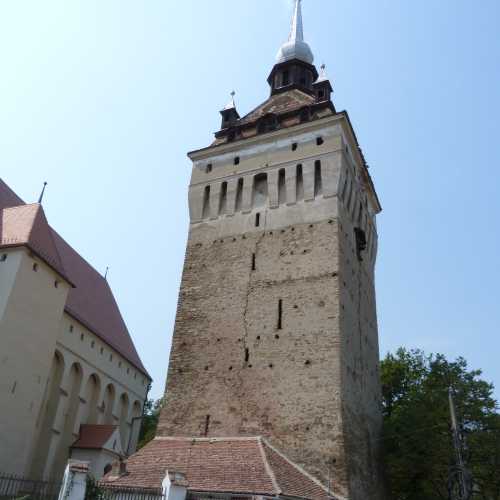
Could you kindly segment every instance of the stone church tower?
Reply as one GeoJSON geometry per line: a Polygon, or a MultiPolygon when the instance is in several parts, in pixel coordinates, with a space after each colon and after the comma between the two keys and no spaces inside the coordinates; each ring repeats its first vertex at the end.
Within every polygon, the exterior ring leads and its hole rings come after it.
{"type": "Polygon", "coordinates": [[[212,146],[188,154],[194,164],[189,192],[190,227],[167,381],[166,402],[160,418],[158,436],[263,436],[294,461],[327,485],[331,480],[334,492],[350,499],[381,498],[378,453],[381,422],[378,341],[374,273],[377,250],[376,215],[382,210],[347,112],[337,112],[331,100],[332,87],[323,70],[318,74],[309,45],[304,41],[300,0],[296,2],[290,37],[278,52],[276,64],[269,75],[270,97],[246,116],[240,117],[233,100],[221,111],[222,125],[212,146]]]}

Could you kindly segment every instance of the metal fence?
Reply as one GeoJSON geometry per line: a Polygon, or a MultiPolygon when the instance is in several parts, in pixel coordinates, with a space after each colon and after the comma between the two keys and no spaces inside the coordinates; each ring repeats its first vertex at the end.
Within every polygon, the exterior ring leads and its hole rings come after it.
{"type": "Polygon", "coordinates": [[[102,484],[98,483],[93,485],[87,485],[86,500],[167,500],[161,488],[149,488],[127,487],[114,486],[107,484],[102,484]]]}
{"type": "Polygon", "coordinates": [[[59,492],[62,483],[49,481],[33,480],[13,475],[0,474],[0,500],[22,499],[25,500],[57,500],[59,492]]]}

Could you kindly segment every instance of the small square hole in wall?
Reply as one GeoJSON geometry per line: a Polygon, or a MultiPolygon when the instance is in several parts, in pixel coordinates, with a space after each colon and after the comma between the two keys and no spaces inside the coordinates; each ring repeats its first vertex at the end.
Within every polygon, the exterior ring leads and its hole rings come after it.
{"type": "Polygon", "coordinates": [[[84,336],[83,332],[80,336],[80,340],[83,341],[84,341],[84,336]]]}
{"type": "Polygon", "coordinates": [[[205,168],[205,171],[207,174],[212,172],[213,166],[210,162],[205,168]]]}
{"type": "Polygon", "coordinates": [[[37,263],[33,263],[33,264],[32,268],[34,272],[37,272],[38,270],[38,265],[37,263]]]}
{"type": "Polygon", "coordinates": [[[324,141],[322,137],[317,137],[316,142],[317,145],[320,146],[324,144],[324,141]]]}
{"type": "Polygon", "coordinates": [[[5,262],[7,259],[7,254],[2,254],[0,257],[0,262],[5,262]]]}
{"type": "Polygon", "coordinates": [[[73,332],[74,331],[74,327],[75,326],[71,325],[69,327],[69,332],[73,332]]]}
{"type": "Polygon", "coordinates": [[[59,284],[60,283],[56,280],[54,283],[54,287],[57,288],[58,288],[59,284]]]}
{"type": "Polygon", "coordinates": [[[296,151],[298,147],[298,144],[297,143],[293,143],[292,146],[292,151],[296,151]]]}
{"type": "Polygon", "coordinates": [[[234,165],[239,165],[240,161],[240,157],[235,157],[234,160],[234,165]]]}

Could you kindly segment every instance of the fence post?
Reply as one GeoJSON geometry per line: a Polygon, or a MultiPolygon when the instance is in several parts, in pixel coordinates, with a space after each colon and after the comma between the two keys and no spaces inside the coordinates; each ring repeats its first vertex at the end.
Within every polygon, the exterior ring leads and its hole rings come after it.
{"type": "Polygon", "coordinates": [[[65,471],[58,500],[85,500],[87,478],[89,467],[89,462],[85,462],[74,460],[69,460],[65,471]]]}

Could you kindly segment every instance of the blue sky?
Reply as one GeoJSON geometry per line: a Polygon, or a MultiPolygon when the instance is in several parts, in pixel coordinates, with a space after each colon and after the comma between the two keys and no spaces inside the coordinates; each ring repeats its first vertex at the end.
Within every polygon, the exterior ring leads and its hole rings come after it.
{"type": "MultiPolygon", "coordinates": [[[[151,395],[158,398],[163,391],[188,225],[186,197],[190,166],[185,152],[208,145],[219,125],[219,112],[234,87],[240,114],[248,111],[268,97],[267,77],[280,44],[287,37],[291,6],[289,0],[146,0],[139,2],[128,0],[24,0],[0,3],[0,176],[27,201],[36,201],[44,179],[49,181],[44,206],[51,224],[101,272],[110,266],[109,279],[141,356],[155,380],[151,395]]],[[[376,271],[381,354],[403,345],[467,358],[471,367],[484,369],[485,378],[500,386],[499,265],[500,172],[499,129],[500,103],[500,3],[495,0],[468,1],[460,0],[303,0],[305,33],[319,64],[325,62],[335,90],[334,103],[339,111],[347,108],[370,167],[384,210],[379,218],[380,252],[376,271]]]]}

